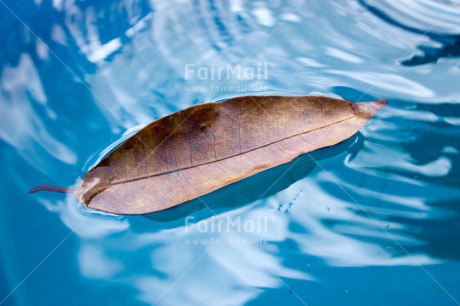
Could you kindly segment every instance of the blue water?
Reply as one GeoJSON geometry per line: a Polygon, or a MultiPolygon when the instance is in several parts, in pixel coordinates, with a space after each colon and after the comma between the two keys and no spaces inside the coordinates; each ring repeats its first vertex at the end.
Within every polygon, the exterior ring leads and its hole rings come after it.
{"type": "Polygon", "coordinates": [[[224,1],[210,0],[156,1],[0,0],[0,111],[1,180],[0,189],[0,305],[306,305],[459,305],[460,297],[460,4],[458,0],[394,1],[390,0],[312,1],[224,1]],[[335,147],[323,149],[176,208],[147,216],[117,216],[90,210],[79,204],[72,195],[45,193],[27,195],[27,190],[39,184],[70,186],[111,149],[151,121],[191,105],[248,94],[318,94],[358,101],[386,98],[390,103],[355,136],[335,147]],[[207,72],[228,65],[246,68],[264,67],[262,77],[199,78],[199,68],[207,72]],[[219,220],[255,224],[263,222],[259,229],[203,230],[204,225],[216,224],[219,220]]]}

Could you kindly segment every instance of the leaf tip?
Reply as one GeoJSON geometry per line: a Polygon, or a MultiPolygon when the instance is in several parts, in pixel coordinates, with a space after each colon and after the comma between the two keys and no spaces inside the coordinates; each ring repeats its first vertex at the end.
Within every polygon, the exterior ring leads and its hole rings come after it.
{"type": "Polygon", "coordinates": [[[380,110],[387,105],[388,101],[385,99],[380,99],[375,101],[369,102],[357,102],[353,103],[353,110],[356,116],[363,118],[369,119],[375,115],[380,110]]]}
{"type": "Polygon", "coordinates": [[[377,100],[370,103],[375,103],[376,105],[380,105],[381,107],[382,108],[388,104],[388,100],[386,99],[381,99],[377,100]]]}

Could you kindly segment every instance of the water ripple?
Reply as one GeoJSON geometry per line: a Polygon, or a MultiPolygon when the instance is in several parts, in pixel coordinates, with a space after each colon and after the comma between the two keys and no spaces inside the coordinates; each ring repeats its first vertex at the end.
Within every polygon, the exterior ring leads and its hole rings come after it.
{"type": "Polygon", "coordinates": [[[294,293],[310,304],[336,304],[339,299],[348,305],[370,304],[397,295],[400,303],[415,301],[412,284],[419,286],[420,303],[440,304],[446,300],[433,292],[440,289],[418,267],[425,266],[453,296],[458,296],[458,277],[450,272],[458,269],[459,249],[460,108],[459,19],[458,1],[370,1],[286,1],[128,1],[36,1],[33,6],[20,0],[9,5],[21,21],[6,11],[0,11],[4,31],[0,35],[0,135],[3,173],[7,180],[0,185],[2,246],[0,253],[9,287],[14,287],[55,245],[53,241],[74,233],[13,296],[22,304],[51,303],[66,299],[82,305],[88,298],[116,303],[143,304],[257,304],[298,302],[294,293]],[[116,146],[151,121],[194,104],[242,95],[271,94],[318,94],[359,101],[387,98],[390,103],[355,136],[340,144],[297,159],[294,164],[283,165],[176,208],[142,217],[117,216],[94,211],[79,204],[72,196],[41,194],[26,196],[27,188],[40,184],[70,185],[116,146]],[[269,67],[267,79],[204,79],[184,76],[188,63],[206,69],[228,65],[254,67],[265,62],[269,67]],[[247,225],[267,220],[265,231],[202,232],[200,226],[238,217],[247,225]],[[386,280],[386,285],[376,287],[369,275],[386,280]],[[193,217],[192,226],[187,225],[187,217],[193,217]],[[53,301],[48,294],[53,287],[53,301]]]}

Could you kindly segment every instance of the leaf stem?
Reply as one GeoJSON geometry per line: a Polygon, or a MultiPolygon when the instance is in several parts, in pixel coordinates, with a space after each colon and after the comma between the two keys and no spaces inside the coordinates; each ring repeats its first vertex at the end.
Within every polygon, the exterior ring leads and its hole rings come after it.
{"type": "Polygon", "coordinates": [[[31,194],[41,191],[48,191],[62,193],[72,193],[74,190],[74,188],[70,188],[62,187],[47,185],[39,185],[29,190],[28,193],[31,194]]]}

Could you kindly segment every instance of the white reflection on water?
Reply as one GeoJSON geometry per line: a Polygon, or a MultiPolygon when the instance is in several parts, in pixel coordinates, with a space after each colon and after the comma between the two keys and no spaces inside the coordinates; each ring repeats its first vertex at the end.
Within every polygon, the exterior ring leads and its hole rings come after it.
{"type": "MultiPolygon", "coordinates": [[[[300,185],[306,185],[316,190],[306,190],[288,215],[277,210],[269,209],[269,202],[254,206],[244,218],[256,220],[263,214],[272,216],[267,232],[261,235],[270,241],[268,245],[237,244],[233,245],[192,245],[184,243],[186,239],[234,238],[236,233],[212,234],[192,230],[186,231],[181,220],[177,227],[161,230],[162,224],[150,223],[151,231],[142,233],[134,231],[129,223],[146,222],[138,218],[114,217],[103,214],[96,214],[76,205],[72,198],[60,205],[61,218],[80,238],[80,249],[77,256],[82,273],[85,277],[126,284],[137,288],[141,301],[154,304],[161,295],[161,304],[195,303],[199,304],[206,303],[207,294],[211,292],[231,304],[243,304],[260,294],[260,288],[273,288],[283,286],[278,277],[314,281],[316,276],[307,274],[284,264],[283,241],[294,241],[302,253],[323,259],[329,266],[369,266],[433,264],[439,262],[424,254],[393,256],[391,251],[371,242],[354,238],[347,233],[376,238],[385,236],[372,220],[365,217],[358,217],[348,209],[352,204],[338,201],[311,184],[299,182],[278,194],[272,203],[283,202],[291,197],[291,190],[298,190],[300,185]],[[323,206],[309,202],[309,194],[315,194],[315,200],[333,205],[330,212],[323,206]],[[339,222],[339,226],[330,228],[321,221],[332,218],[339,222]],[[298,233],[289,229],[293,222],[308,231],[298,233]],[[80,226],[82,209],[87,216],[80,226]],[[352,220],[352,222],[340,225],[340,220],[352,220]],[[165,293],[170,286],[175,286],[173,291],[165,293]]],[[[402,232],[391,235],[403,245],[415,245],[423,243],[402,232]]],[[[246,208],[227,211],[226,215],[236,217],[242,215],[246,208]]],[[[403,225],[392,223],[391,227],[396,230],[403,225]]],[[[243,233],[244,237],[251,238],[251,233],[243,233]]],[[[149,228],[149,220],[142,228],[149,228]]]]}
{"type": "MultiPolygon", "coordinates": [[[[268,247],[266,249],[251,245],[224,245],[220,246],[192,245],[184,243],[187,238],[203,238],[192,231],[187,233],[183,227],[161,230],[152,222],[152,232],[138,233],[130,230],[126,218],[115,218],[101,214],[91,215],[81,224],[81,210],[75,210],[75,201],[71,199],[65,203],[61,203],[61,218],[80,237],[81,243],[78,258],[82,272],[86,277],[124,283],[129,286],[134,285],[139,291],[141,300],[153,304],[177,278],[174,293],[165,295],[161,302],[163,304],[193,302],[204,303],[205,292],[212,292],[224,298],[231,304],[243,303],[255,297],[259,291],[258,287],[271,288],[281,286],[279,277],[311,279],[308,275],[283,265],[279,256],[268,247]],[[192,271],[179,280],[181,274],[192,266],[192,271]],[[198,257],[200,262],[195,264],[198,257]]],[[[136,218],[130,218],[130,222],[136,222],[136,218]]],[[[239,212],[228,212],[234,214],[239,212]]],[[[280,229],[278,224],[278,235],[280,229]]]]}
{"type": "Polygon", "coordinates": [[[428,0],[409,1],[381,0],[366,0],[367,3],[376,7],[383,11],[391,17],[408,26],[425,31],[429,31],[437,33],[460,34],[460,29],[459,9],[460,2],[457,0],[448,0],[444,1],[428,0]]]}
{"type": "Polygon", "coordinates": [[[29,54],[22,54],[16,67],[4,67],[0,79],[1,88],[0,95],[0,138],[7,143],[16,148],[16,152],[21,155],[31,166],[37,167],[46,171],[46,166],[43,160],[37,159],[35,151],[30,149],[35,146],[39,146],[49,154],[56,159],[69,164],[75,163],[77,158],[75,153],[70,150],[65,144],[53,137],[48,128],[50,122],[57,116],[51,109],[46,107],[47,99],[42,86],[39,75],[29,54]],[[46,111],[47,118],[42,118],[36,115],[38,110],[46,111]]]}
{"type": "Polygon", "coordinates": [[[404,94],[408,96],[412,96],[416,95],[417,98],[425,98],[434,96],[434,92],[428,88],[415,81],[397,74],[389,73],[385,70],[380,73],[372,71],[364,71],[358,72],[350,71],[346,72],[342,71],[330,71],[337,74],[341,74],[345,77],[353,78],[366,83],[375,90],[380,91],[382,95],[384,91],[386,94],[393,93],[404,94]]]}
{"type": "Polygon", "coordinates": [[[400,172],[406,172],[433,177],[442,177],[448,174],[452,166],[451,160],[446,156],[441,156],[425,164],[417,164],[408,153],[402,152],[398,152],[393,149],[383,145],[371,143],[366,143],[366,149],[374,154],[365,155],[363,154],[358,156],[364,156],[355,160],[356,165],[361,165],[368,168],[378,167],[385,167],[385,169],[400,172]],[[375,154],[375,153],[379,154],[380,158],[375,158],[375,154]]]}
{"type": "Polygon", "coordinates": [[[265,3],[259,2],[257,4],[256,2],[256,7],[252,10],[252,14],[255,16],[258,23],[264,26],[271,27],[275,25],[276,21],[272,14],[272,13],[265,5],[265,3]]]}

